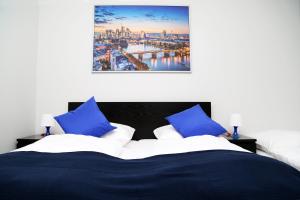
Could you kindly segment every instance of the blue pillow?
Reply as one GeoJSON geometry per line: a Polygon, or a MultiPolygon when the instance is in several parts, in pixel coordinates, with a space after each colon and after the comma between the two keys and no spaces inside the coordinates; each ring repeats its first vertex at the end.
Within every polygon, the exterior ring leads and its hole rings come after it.
{"type": "Polygon", "coordinates": [[[169,121],[169,122],[183,137],[187,137],[199,135],[210,135],[217,136],[227,132],[221,125],[214,121],[209,117],[206,114],[199,105],[198,105],[193,106],[193,107],[178,113],[172,115],[165,118],[169,121]]]}
{"type": "Polygon", "coordinates": [[[108,121],[104,115],[99,109],[95,100],[93,96],[86,102],[81,105],[76,109],[73,111],[54,117],[56,121],[57,121],[64,131],[66,133],[79,134],[83,135],[87,135],[99,137],[112,130],[116,128],[116,127],[110,125],[109,121],[108,121]]]}

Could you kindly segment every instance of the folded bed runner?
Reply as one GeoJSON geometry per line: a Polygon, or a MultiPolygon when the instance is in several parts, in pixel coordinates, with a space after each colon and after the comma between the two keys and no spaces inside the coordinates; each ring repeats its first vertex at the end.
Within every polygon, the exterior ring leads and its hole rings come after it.
{"type": "Polygon", "coordinates": [[[294,200],[300,199],[300,172],[286,164],[273,159],[251,153],[225,150],[212,150],[177,154],[155,156],[143,159],[125,160],[94,152],[49,153],[29,152],[13,152],[0,155],[0,200],[21,199],[39,200],[58,199],[87,200],[170,200],[217,200],[232,199],[294,200]]]}

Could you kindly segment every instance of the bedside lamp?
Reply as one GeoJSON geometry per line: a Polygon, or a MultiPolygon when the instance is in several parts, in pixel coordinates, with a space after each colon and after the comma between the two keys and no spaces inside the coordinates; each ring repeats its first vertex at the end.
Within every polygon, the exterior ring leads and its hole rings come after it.
{"type": "Polygon", "coordinates": [[[241,115],[237,113],[235,113],[231,115],[230,120],[230,125],[234,127],[234,131],[232,135],[233,140],[234,139],[238,139],[239,138],[238,131],[238,126],[239,128],[242,124],[242,122],[241,115]]]}
{"type": "Polygon", "coordinates": [[[52,115],[50,114],[44,114],[42,115],[41,126],[46,128],[46,131],[45,136],[50,135],[50,128],[54,126],[55,122],[54,124],[54,119],[52,115]]]}

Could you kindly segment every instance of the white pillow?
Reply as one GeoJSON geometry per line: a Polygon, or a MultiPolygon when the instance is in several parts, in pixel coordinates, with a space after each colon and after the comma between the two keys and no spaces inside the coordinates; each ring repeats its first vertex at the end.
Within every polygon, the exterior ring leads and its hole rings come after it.
{"type": "Polygon", "coordinates": [[[174,127],[171,125],[167,125],[157,128],[153,131],[155,136],[158,138],[156,139],[183,139],[183,137],[180,133],[176,131],[174,127]]]}
{"type": "Polygon", "coordinates": [[[107,133],[101,137],[107,139],[120,141],[123,145],[126,145],[132,138],[135,131],[135,129],[129,126],[121,124],[115,123],[109,123],[113,126],[117,127],[117,128],[107,133]]]}
{"type": "Polygon", "coordinates": [[[250,136],[256,139],[257,139],[257,148],[267,152],[271,152],[279,148],[283,148],[286,147],[290,148],[300,146],[300,132],[298,131],[277,130],[270,130],[266,131],[253,133],[250,136]]]}

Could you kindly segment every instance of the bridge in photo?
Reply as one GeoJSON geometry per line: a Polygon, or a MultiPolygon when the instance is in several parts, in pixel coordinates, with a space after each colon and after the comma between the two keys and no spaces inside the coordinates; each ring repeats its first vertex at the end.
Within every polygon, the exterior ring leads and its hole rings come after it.
{"type": "Polygon", "coordinates": [[[128,61],[134,64],[136,67],[138,71],[148,71],[149,69],[148,65],[144,63],[140,60],[136,58],[133,56],[131,55],[133,54],[123,53],[124,56],[127,57],[128,61]]]}
{"type": "Polygon", "coordinates": [[[142,51],[130,52],[130,54],[138,54],[139,61],[143,59],[143,55],[147,53],[151,53],[152,54],[152,58],[157,58],[157,54],[162,52],[163,54],[164,52],[164,57],[170,57],[170,53],[173,52],[175,53],[175,56],[182,56],[187,55],[187,52],[183,50],[149,50],[145,51],[142,51]]]}

